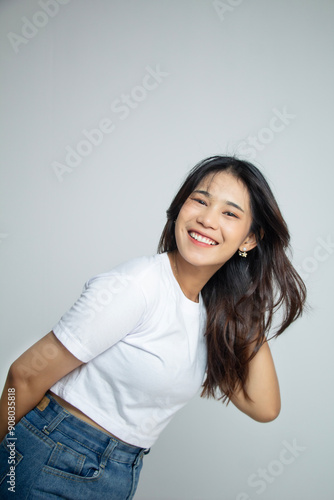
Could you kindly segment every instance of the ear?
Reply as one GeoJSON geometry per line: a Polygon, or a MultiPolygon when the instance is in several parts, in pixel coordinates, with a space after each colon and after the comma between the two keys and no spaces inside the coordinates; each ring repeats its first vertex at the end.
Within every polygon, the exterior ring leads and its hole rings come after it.
{"type": "Polygon", "coordinates": [[[240,251],[245,251],[247,252],[251,250],[256,247],[257,243],[254,233],[250,233],[244,241],[239,248],[240,251]]]}

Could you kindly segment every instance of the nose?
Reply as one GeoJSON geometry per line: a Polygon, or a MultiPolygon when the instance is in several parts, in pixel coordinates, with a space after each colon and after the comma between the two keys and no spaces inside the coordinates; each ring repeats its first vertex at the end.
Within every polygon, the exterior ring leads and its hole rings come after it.
{"type": "Polygon", "coordinates": [[[204,207],[204,208],[199,215],[198,213],[197,222],[199,223],[205,227],[207,228],[218,229],[219,224],[218,221],[218,215],[214,209],[210,207],[204,207]]]}

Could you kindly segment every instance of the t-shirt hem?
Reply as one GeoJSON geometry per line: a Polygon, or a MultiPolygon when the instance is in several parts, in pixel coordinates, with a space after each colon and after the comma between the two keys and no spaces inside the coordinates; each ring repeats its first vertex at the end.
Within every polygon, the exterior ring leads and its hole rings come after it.
{"type": "Polygon", "coordinates": [[[62,326],[61,319],[52,329],[53,333],[57,338],[71,354],[81,361],[86,363],[92,359],[92,356],[90,352],[84,349],[83,345],[78,342],[71,334],[67,329],[62,326]]]}
{"type": "Polygon", "coordinates": [[[151,448],[155,442],[157,438],[149,440],[141,439],[135,436],[131,433],[126,433],[124,429],[120,426],[116,425],[111,429],[106,421],[111,419],[98,412],[96,406],[91,406],[87,399],[83,400],[81,398],[78,394],[74,394],[70,391],[67,391],[63,385],[58,382],[50,388],[51,391],[60,397],[64,399],[69,403],[77,408],[102,427],[119,439],[130,445],[142,448],[151,448]]]}

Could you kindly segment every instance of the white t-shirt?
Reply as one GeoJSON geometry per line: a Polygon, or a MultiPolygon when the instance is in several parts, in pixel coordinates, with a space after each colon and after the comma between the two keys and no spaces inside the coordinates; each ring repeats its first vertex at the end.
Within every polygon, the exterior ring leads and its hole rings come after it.
{"type": "Polygon", "coordinates": [[[73,355],[85,363],[57,382],[51,389],[55,393],[79,409],[104,428],[122,440],[139,447],[150,448],[176,412],[197,394],[204,380],[207,361],[207,354],[204,333],[206,315],[201,293],[198,304],[190,300],[182,292],[173,274],[167,253],[147,257],[141,257],[119,265],[111,271],[92,278],[85,284],[82,294],[69,311],[65,313],[53,329],[54,334],[73,355]]]}

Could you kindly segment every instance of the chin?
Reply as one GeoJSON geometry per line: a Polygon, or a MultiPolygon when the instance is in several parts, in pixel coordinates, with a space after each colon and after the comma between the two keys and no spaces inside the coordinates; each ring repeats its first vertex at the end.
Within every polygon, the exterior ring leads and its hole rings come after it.
{"type": "Polygon", "coordinates": [[[178,247],[178,251],[183,260],[189,264],[195,267],[211,266],[219,268],[224,264],[212,258],[206,257],[202,252],[195,249],[190,250],[188,249],[183,249],[182,247],[178,247]]]}

